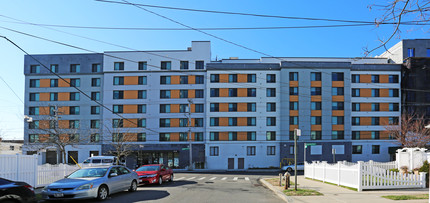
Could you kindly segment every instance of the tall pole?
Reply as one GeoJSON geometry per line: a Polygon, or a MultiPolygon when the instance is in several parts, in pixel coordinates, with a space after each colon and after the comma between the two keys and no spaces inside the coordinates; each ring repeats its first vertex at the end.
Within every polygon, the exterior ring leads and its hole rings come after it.
{"type": "Polygon", "coordinates": [[[306,161],[306,153],[307,149],[306,142],[304,144],[304,162],[303,160],[304,164],[306,161]]]}
{"type": "Polygon", "coordinates": [[[294,160],[295,164],[294,168],[295,176],[295,191],[297,191],[297,129],[295,129],[294,132],[294,160]]]}
{"type": "Polygon", "coordinates": [[[188,170],[192,170],[193,166],[192,165],[192,140],[191,125],[192,127],[191,120],[191,104],[193,103],[191,99],[188,99],[188,122],[189,132],[188,130],[189,138],[189,166],[188,170]]]}

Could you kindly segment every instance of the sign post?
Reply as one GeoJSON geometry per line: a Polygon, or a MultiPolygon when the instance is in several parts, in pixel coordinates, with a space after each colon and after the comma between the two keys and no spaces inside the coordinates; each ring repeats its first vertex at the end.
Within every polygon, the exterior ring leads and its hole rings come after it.
{"type": "Polygon", "coordinates": [[[294,165],[295,179],[295,191],[297,191],[297,136],[301,136],[301,130],[299,129],[295,129],[294,132],[294,159],[295,167],[294,165]]]}

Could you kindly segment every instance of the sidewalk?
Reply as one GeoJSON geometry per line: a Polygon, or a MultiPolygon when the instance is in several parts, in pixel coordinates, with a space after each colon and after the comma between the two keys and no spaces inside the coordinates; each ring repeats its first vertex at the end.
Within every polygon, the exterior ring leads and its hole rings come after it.
{"type": "MultiPolygon", "coordinates": [[[[339,202],[346,203],[365,203],[363,202],[372,203],[391,203],[395,202],[400,203],[404,202],[407,203],[426,203],[430,200],[411,200],[397,201],[384,198],[380,196],[393,195],[404,195],[425,194],[429,194],[429,188],[420,189],[416,189],[376,190],[359,192],[336,186],[324,183],[317,181],[306,179],[302,176],[298,176],[298,188],[308,189],[312,189],[324,194],[323,196],[287,196],[286,198],[289,203],[295,202],[296,203],[305,203],[324,202],[335,203],[339,202]]],[[[294,180],[294,175],[291,179],[294,180]]]]}

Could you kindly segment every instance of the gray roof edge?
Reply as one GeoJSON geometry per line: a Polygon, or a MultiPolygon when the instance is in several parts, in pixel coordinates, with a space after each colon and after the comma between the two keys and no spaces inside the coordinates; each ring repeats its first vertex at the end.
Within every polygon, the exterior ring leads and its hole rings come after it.
{"type": "Polygon", "coordinates": [[[280,65],[277,63],[229,63],[207,63],[206,65],[206,69],[209,70],[280,70],[280,65]]]}

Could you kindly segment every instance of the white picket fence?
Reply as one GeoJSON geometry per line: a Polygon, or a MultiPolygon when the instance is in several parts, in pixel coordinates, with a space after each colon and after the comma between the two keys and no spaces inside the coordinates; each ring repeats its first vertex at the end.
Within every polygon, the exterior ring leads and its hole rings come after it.
{"type": "Polygon", "coordinates": [[[397,172],[388,171],[389,169],[396,168],[396,163],[394,162],[383,163],[375,162],[365,162],[359,161],[358,163],[344,162],[340,161],[333,164],[329,164],[326,162],[317,162],[313,161],[312,163],[305,163],[305,177],[322,181],[355,188],[359,191],[370,189],[387,189],[410,188],[425,188],[426,183],[425,176],[426,173],[422,172],[418,175],[410,174],[401,174],[397,172]]]}
{"type": "Polygon", "coordinates": [[[0,155],[0,177],[16,181],[22,181],[27,183],[35,187],[42,187],[60,179],[74,171],[78,169],[79,167],[75,165],[69,165],[65,164],[53,165],[48,164],[42,165],[38,165],[38,159],[37,155],[21,155],[0,155]]]}

